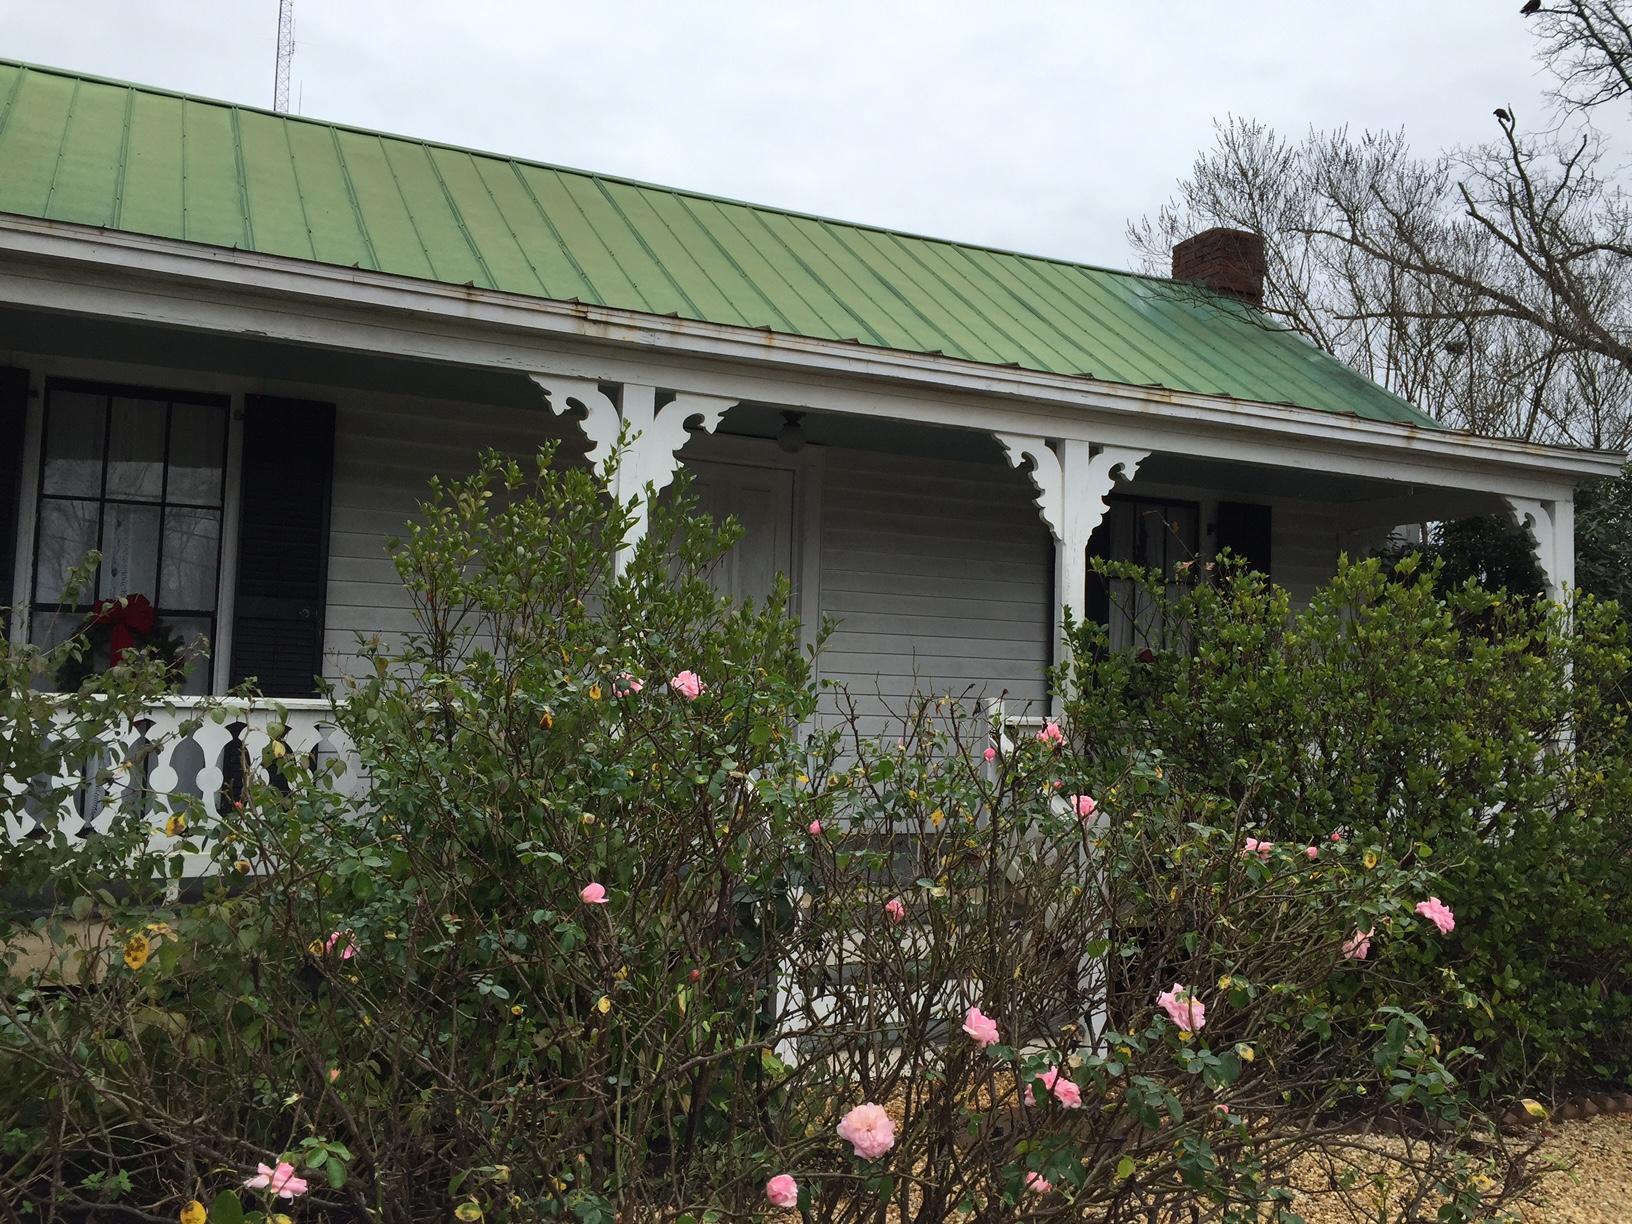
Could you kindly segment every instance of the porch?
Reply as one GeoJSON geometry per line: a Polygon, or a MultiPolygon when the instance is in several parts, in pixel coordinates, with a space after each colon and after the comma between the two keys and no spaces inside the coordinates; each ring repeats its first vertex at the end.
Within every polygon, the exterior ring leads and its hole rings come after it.
{"type": "MultiPolygon", "coordinates": [[[[1062,608],[1109,621],[1118,644],[1139,645],[1139,611],[1114,607],[1086,581],[1090,552],[1170,571],[1230,547],[1302,600],[1334,572],[1340,552],[1366,553],[1396,525],[1506,510],[1527,518],[1555,592],[1570,585],[1570,481],[1464,462],[1438,438],[1398,448],[1386,462],[1307,411],[1283,421],[1200,423],[1120,408],[1068,415],[989,396],[859,389],[844,377],[767,382],[699,364],[686,375],[699,390],[660,390],[607,356],[603,379],[545,372],[581,360],[567,352],[534,351],[528,369],[426,360],[114,319],[0,307],[0,365],[22,372],[16,420],[21,447],[11,583],[14,640],[52,641],[102,599],[146,595],[157,620],[209,638],[210,652],[186,670],[180,695],[107,748],[107,760],[142,761],[141,800],[162,813],[166,794],[227,794],[232,771],[276,737],[291,752],[345,757],[318,691],[355,668],[359,639],[399,640],[413,615],[387,553],[434,476],[460,476],[488,446],[526,461],[552,442],[560,464],[600,463],[626,421],[636,433],[618,482],[626,498],[649,482],[662,491],[684,467],[705,510],[740,518],[746,534],[716,574],[723,593],[758,599],[786,572],[807,634],[826,617],[837,626],[816,664],[827,718],[852,707],[866,728],[882,735],[915,691],[1001,705],[1008,719],[1044,715],[1062,608]],[[105,556],[93,590],[66,598],[62,577],[84,549],[99,546],[105,556]],[[288,715],[260,702],[198,704],[251,677],[288,715]],[[745,398],[719,393],[735,381],[745,398]]],[[[63,826],[82,837],[129,795],[87,790],[63,826]]]]}

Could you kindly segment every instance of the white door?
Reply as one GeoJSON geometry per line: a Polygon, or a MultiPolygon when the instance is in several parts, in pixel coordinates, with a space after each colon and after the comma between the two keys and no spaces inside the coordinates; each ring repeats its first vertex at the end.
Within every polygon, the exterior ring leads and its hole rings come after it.
{"type": "Polygon", "coordinates": [[[778,573],[793,574],[794,473],[789,469],[710,461],[687,461],[686,465],[693,475],[692,489],[703,511],[720,520],[733,515],[743,527],[743,536],[717,564],[711,578],[717,591],[736,599],[762,601],[770,595],[778,573]]]}

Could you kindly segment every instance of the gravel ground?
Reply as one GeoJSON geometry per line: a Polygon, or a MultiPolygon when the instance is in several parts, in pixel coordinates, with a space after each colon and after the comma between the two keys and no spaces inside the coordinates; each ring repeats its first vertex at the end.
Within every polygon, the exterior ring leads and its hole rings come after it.
{"type": "Polygon", "coordinates": [[[1533,1204],[1523,1207],[1523,1219],[1530,1224],[1632,1224],[1632,1114],[1620,1114],[1558,1124],[1543,1150],[1544,1157],[1550,1157],[1566,1168],[1547,1174],[1533,1204]]]}
{"type": "MultiPolygon", "coordinates": [[[[1632,1114],[1620,1114],[1543,1126],[1539,1136],[1545,1140],[1537,1159],[1549,1170],[1525,1201],[1514,1208],[1525,1224],[1632,1224],[1632,1114]]],[[[1375,1199],[1367,1211],[1359,1206],[1347,1206],[1325,1195],[1302,1194],[1294,1207],[1312,1224],[1379,1224],[1379,1220],[1395,1221],[1398,1216],[1386,1209],[1379,1216],[1375,1199]]],[[[1313,1167],[1304,1170],[1299,1183],[1314,1190],[1322,1181],[1313,1167]]]]}

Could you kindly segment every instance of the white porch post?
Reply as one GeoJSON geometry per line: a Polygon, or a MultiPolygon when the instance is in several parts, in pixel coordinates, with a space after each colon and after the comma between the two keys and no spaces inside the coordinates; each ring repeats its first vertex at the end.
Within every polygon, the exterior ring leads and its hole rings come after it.
{"type": "Polygon", "coordinates": [[[694,429],[712,433],[726,409],[739,402],[725,397],[695,394],[675,394],[659,408],[656,387],[638,384],[621,385],[621,409],[597,384],[588,380],[533,373],[533,381],[540,387],[552,412],[561,415],[579,415],[579,424],[591,445],[587,457],[595,471],[602,477],[626,429],[625,445],[612,479],[611,492],[621,505],[632,506],[634,522],[615,555],[614,570],[621,575],[648,528],[650,501],[671,482],[680,465],[678,454],[694,429]]]}
{"type": "Polygon", "coordinates": [[[1564,602],[1575,584],[1574,519],[1573,494],[1556,500],[1546,500],[1509,496],[1505,498],[1518,525],[1527,531],[1533,542],[1537,562],[1543,573],[1548,597],[1556,602],[1564,602]]]}
{"type": "MultiPolygon", "coordinates": [[[[1075,621],[1086,617],[1087,550],[1090,538],[1107,511],[1106,498],[1119,480],[1130,480],[1150,451],[1116,446],[1099,446],[1085,441],[1066,439],[1051,443],[1039,436],[995,433],[1013,466],[1027,473],[1033,484],[1039,513],[1052,534],[1055,546],[1055,664],[1066,659],[1064,628],[1067,609],[1075,621]]],[[[1054,709],[1058,712],[1060,696],[1056,695],[1054,709]]]]}

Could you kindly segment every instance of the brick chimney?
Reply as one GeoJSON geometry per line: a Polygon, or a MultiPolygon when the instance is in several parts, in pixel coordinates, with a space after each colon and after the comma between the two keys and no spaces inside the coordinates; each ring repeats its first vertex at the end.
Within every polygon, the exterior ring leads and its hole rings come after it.
{"type": "Polygon", "coordinates": [[[1216,227],[1195,235],[1175,245],[1172,252],[1172,278],[1179,281],[1198,283],[1219,293],[1257,307],[1263,304],[1264,279],[1267,271],[1264,242],[1261,235],[1247,231],[1216,227]]]}

